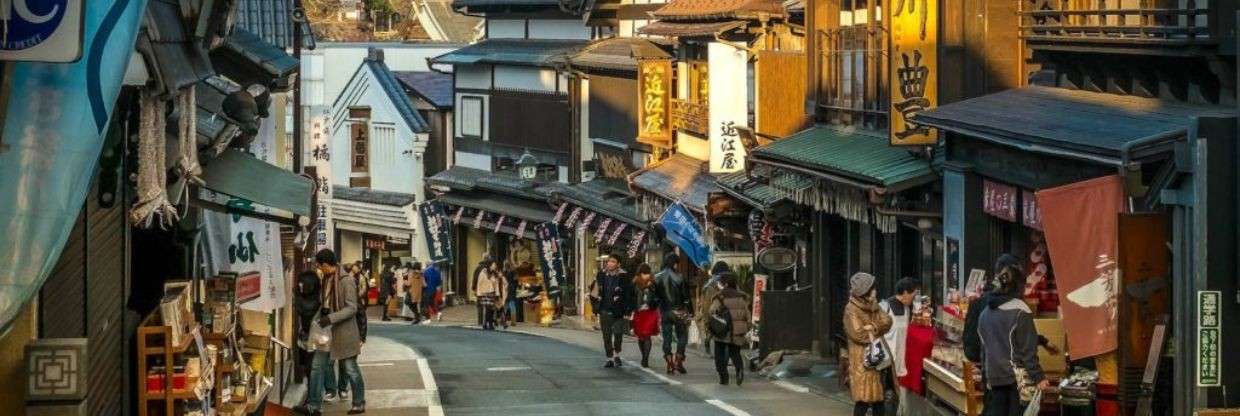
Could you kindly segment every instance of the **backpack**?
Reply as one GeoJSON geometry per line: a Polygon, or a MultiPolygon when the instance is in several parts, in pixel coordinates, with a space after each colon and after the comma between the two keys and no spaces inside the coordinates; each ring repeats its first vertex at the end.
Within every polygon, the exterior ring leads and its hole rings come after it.
{"type": "Polygon", "coordinates": [[[713,336],[719,339],[730,339],[732,332],[732,318],[729,310],[721,295],[714,298],[719,301],[720,306],[717,310],[710,314],[707,324],[707,330],[713,336]]]}

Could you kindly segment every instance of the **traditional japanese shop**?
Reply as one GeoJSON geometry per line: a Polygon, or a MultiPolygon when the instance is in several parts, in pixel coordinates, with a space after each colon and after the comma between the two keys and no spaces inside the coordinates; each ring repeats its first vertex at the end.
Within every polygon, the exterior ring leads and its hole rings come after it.
{"type": "Polygon", "coordinates": [[[1193,117],[1220,113],[1217,109],[1136,97],[1045,87],[1025,87],[942,106],[915,116],[916,122],[946,131],[946,158],[943,187],[944,232],[947,248],[942,306],[934,318],[940,334],[925,365],[928,396],[963,413],[976,414],[980,408],[977,380],[962,354],[960,338],[968,301],[979,295],[998,255],[1006,253],[1020,258],[1028,276],[1023,299],[1034,312],[1037,332],[1050,341],[1038,349],[1041,366],[1058,390],[1044,396],[1043,408],[1073,412],[1090,407],[1099,414],[1130,414],[1141,406],[1152,407],[1154,414],[1170,414],[1184,370],[1176,370],[1192,360],[1181,342],[1169,344],[1173,334],[1185,335],[1196,323],[1181,316],[1195,305],[1194,293],[1172,279],[1183,272],[1172,259],[1185,244],[1176,205],[1187,202],[1167,197],[1189,182],[1175,173],[1187,160],[1179,157],[1192,140],[1193,117]]]}

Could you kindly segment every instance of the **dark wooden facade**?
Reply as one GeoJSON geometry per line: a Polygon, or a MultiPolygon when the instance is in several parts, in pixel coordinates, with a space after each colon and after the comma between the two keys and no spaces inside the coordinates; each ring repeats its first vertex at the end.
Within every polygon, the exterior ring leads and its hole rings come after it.
{"type": "Polygon", "coordinates": [[[490,97],[489,131],[491,144],[521,149],[526,148],[548,152],[568,154],[572,147],[571,132],[572,122],[571,117],[572,113],[567,95],[493,90],[490,97]]]}
{"type": "Polygon", "coordinates": [[[608,140],[629,145],[633,144],[637,135],[638,111],[638,86],[635,78],[600,75],[591,75],[589,85],[589,137],[608,140]]]}

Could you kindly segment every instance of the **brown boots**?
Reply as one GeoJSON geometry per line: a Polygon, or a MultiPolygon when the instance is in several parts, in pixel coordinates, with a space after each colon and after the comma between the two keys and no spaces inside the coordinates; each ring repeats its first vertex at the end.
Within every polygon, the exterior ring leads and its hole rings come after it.
{"type": "Polygon", "coordinates": [[[677,373],[683,374],[687,374],[684,364],[686,358],[684,354],[665,354],[664,358],[666,362],[666,372],[670,375],[677,373]]]}
{"type": "Polygon", "coordinates": [[[676,354],[676,371],[683,375],[683,374],[687,374],[684,364],[686,356],[683,354],[676,354]]]}

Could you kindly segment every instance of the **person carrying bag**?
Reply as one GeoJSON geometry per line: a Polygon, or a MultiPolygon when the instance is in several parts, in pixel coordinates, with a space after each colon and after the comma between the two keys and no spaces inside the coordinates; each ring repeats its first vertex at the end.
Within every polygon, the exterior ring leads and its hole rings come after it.
{"type": "Polygon", "coordinates": [[[875,277],[867,273],[856,273],[850,279],[850,299],[845,308],[843,319],[844,329],[848,342],[848,373],[850,394],[855,403],[854,408],[854,415],[863,416],[868,412],[875,416],[882,416],[885,412],[884,400],[885,396],[882,370],[891,366],[892,356],[889,348],[885,343],[883,337],[890,329],[892,325],[891,317],[879,308],[875,286],[875,277]]]}

